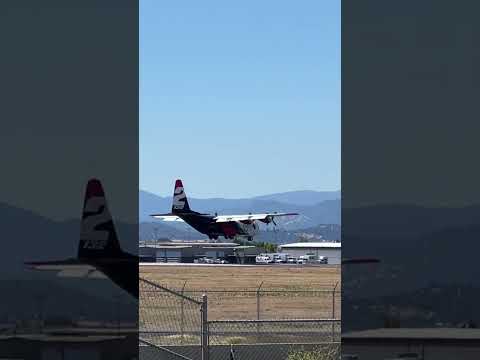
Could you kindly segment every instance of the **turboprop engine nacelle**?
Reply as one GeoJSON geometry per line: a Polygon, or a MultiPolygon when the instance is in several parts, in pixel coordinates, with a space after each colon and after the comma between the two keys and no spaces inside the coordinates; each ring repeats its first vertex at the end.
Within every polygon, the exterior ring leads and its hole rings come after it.
{"type": "Polygon", "coordinates": [[[246,236],[253,236],[259,233],[259,228],[258,224],[254,221],[245,222],[241,221],[236,221],[237,225],[246,236]]]}

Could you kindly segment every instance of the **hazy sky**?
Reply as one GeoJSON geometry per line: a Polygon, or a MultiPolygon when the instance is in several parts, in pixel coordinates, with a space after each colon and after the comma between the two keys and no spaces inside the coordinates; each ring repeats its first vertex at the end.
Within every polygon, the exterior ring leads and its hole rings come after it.
{"type": "Polygon", "coordinates": [[[245,1],[234,3],[222,1],[203,1],[161,2],[154,0],[140,0],[140,188],[162,195],[171,195],[175,178],[182,178],[188,194],[199,197],[240,197],[293,190],[339,190],[340,183],[340,1],[245,1]]]}

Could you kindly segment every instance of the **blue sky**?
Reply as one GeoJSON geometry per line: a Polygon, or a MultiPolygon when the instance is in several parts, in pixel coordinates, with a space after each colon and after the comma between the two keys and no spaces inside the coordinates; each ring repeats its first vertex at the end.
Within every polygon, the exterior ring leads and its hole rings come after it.
{"type": "Polygon", "coordinates": [[[140,0],[140,188],[161,195],[171,195],[175,178],[183,178],[187,194],[197,197],[220,197],[235,198],[294,190],[339,190],[340,184],[340,0],[310,1],[253,1],[231,2],[206,0],[173,2],[140,0]]]}

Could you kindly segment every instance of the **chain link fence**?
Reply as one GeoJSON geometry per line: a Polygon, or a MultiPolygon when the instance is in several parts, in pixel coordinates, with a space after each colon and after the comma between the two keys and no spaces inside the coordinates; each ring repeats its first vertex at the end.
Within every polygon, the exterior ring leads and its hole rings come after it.
{"type": "Polygon", "coordinates": [[[260,285],[257,289],[215,290],[204,289],[200,290],[192,290],[184,288],[175,290],[193,298],[199,298],[205,293],[209,298],[209,320],[227,320],[231,319],[246,320],[279,319],[277,320],[310,318],[325,319],[323,318],[336,319],[340,318],[341,312],[341,294],[336,285],[326,289],[298,289],[264,288],[260,285]]]}
{"type": "MultiPolygon", "coordinates": [[[[139,314],[139,337],[144,347],[147,343],[149,355],[153,352],[162,353],[161,359],[173,359],[173,353],[177,358],[196,359],[202,359],[202,352],[207,346],[206,329],[206,296],[202,299],[196,299],[154,283],[145,279],[140,278],[139,285],[140,289],[139,314]]],[[[142,351],[146,353],[145,346],[142,351]]]]}
{"type": "Polygon", "coordinates": [[[148,341],[139,338],[139,356],[141,360],[191,360],[191,358],[176,352],[165,347],[160,345],[156,345],[148,341]]]}
{"type": "Polygon", "coordinates": [[[288,359],[294,353],[313,351],[320,345],[340,344],[340,321],[332,319],[303,319],[301,320],[239,320],[209,321],[209,348],[210,360],[227,359],[229,355],[233,354],[234,359],[288,359]]]}
{"type": "Polygon", "coordinates": [[[144,279],[140,279],[139,331],[141,359],[188,359],[189,360],[246,359],[252,360],[259,359],[318,359],[313,355],[326,353],[324,348],[329,347],[329,354],[340,342],[340,295],[335,291],[313,290],[293,291],[262,289],[248,291],[193,291],[185,290],[185,285],[180,289],[173,290],[144,279]],[[287,319],[296,315],[306,313],[315,315],[323,314],[317,318],[287,319]],[[315,313],[304,309],[313,309],[321,303],[322,308],[315,313]]]}

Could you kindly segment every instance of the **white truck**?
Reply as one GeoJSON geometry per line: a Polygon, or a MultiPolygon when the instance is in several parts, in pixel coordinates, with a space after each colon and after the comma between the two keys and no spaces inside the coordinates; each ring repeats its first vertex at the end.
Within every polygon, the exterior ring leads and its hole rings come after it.
{"type": "Polygon", "coordinates": [[[274,262],[278,264],[279,263],[287,263],[287,260],[289,255],[285,253],[276,253],[278,254],[274,254],[274,262]]]}
{"type": "Polygon", "coordinates": [[[315,263],[317,260],[316,256],[313,254],[307,254],[299,257],[298,262],[300,264],[304,264],[315,263]]]}
{"type": "Polygon", "coordinates": [[[269,264],[273,262],[273,255],[267,254],[260,254],[256,256],[255,260],[256,264],[269,264]]]}
{"type": "Polygon", "coordinates": [[[293,256],[288,256],[287,259],[287,263],[290,264],[297,264],[297,258],[293,256]]]}

